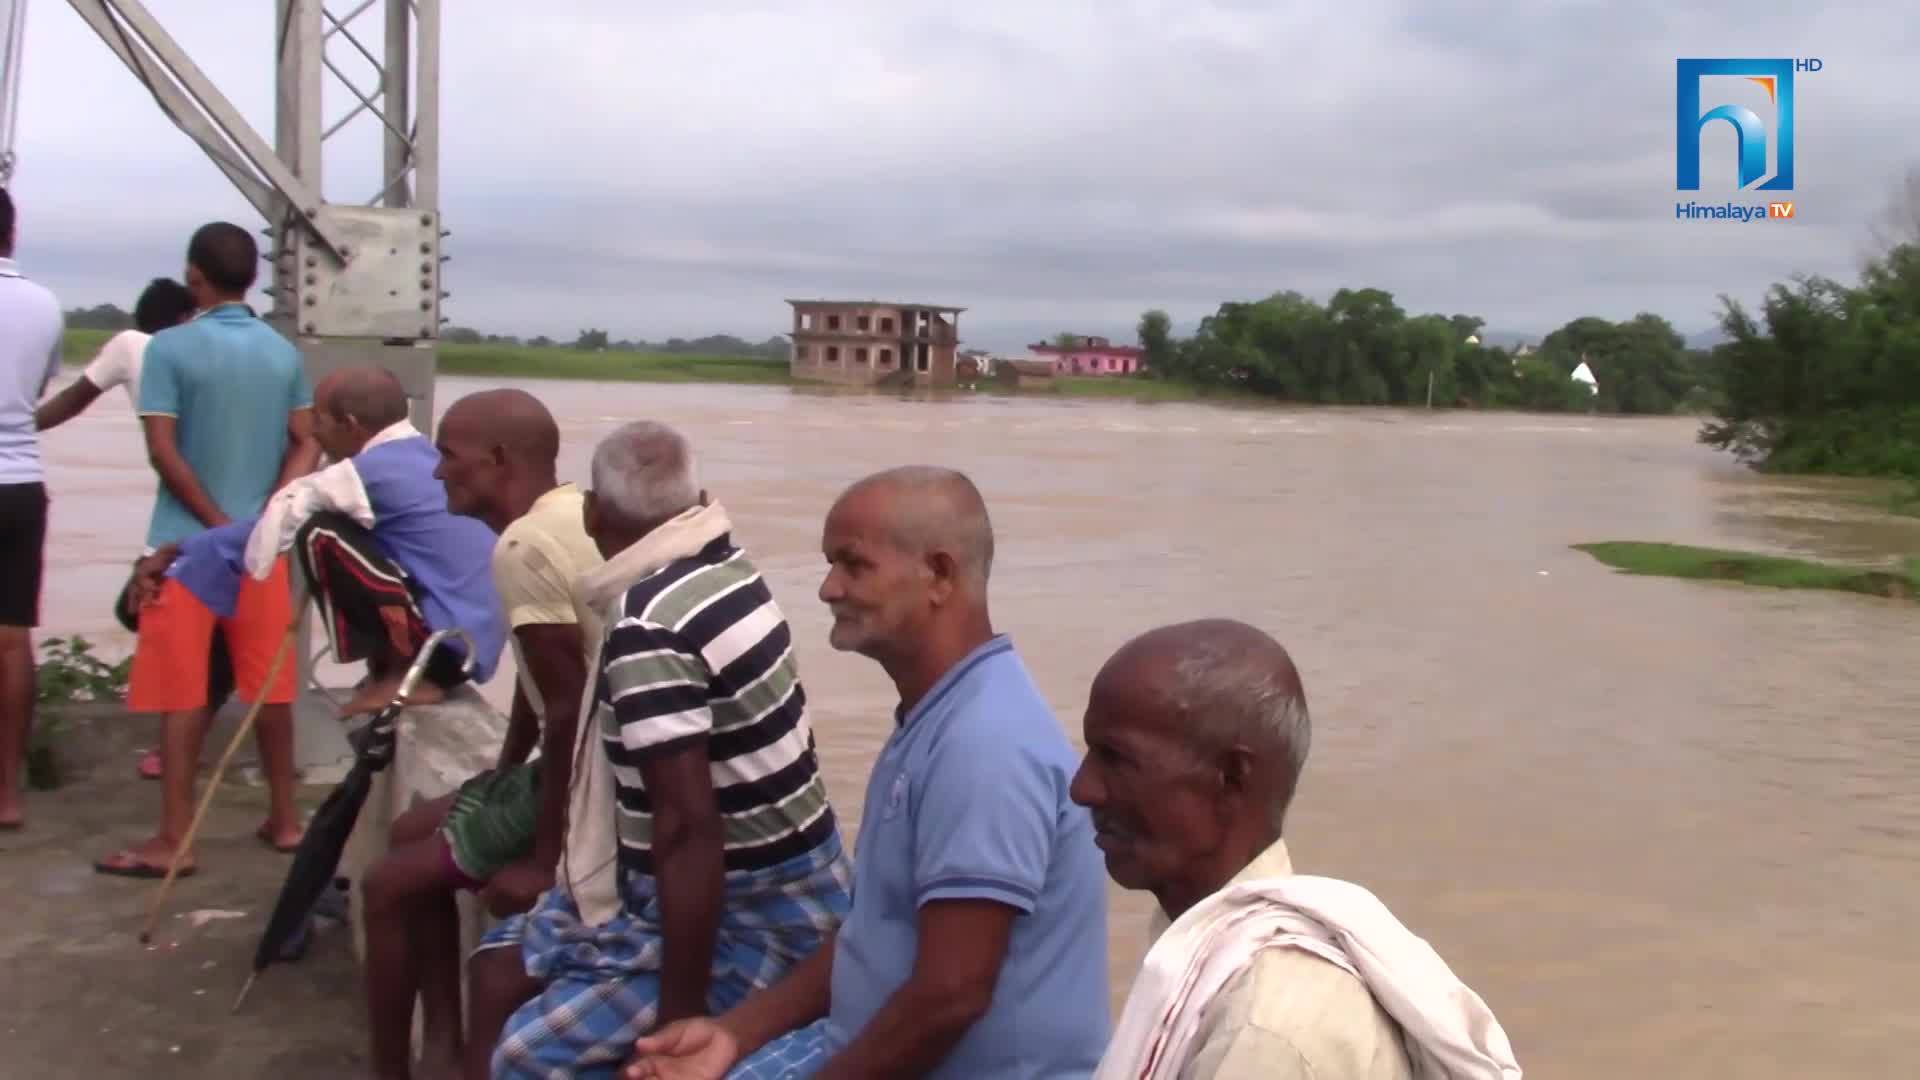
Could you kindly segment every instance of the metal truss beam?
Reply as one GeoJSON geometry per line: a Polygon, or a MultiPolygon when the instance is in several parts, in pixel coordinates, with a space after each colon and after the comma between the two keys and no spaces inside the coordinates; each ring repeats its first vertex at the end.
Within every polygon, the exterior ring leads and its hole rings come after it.
{"type": "Polygon", "coordinates": [[[0,42],[0,51],[4,51],[4,69],[0,71],[0,187],[10,186],[15,163],[14,151],[21,63],[25,32],[26,0],[0,0],[4,7],[0,32],[5,37],[0,42]]]}
{"type": "Polygon", "coordinates": [[[273,242],[272,317],[289,335],[312,339],[374,339],[390,342],[434,341],[438,336],[442,290],[438,192],[440,0],[361,0],[339,13],[322,0],[275,0],[276,127],[271,148],[139,0],[67,0],[152,95],[164,114],[191,137],[265,219],[273,242]],[[362,113],[376,119],[382,146],[381,186],[363,203],[332,203],[325,198],[325,144],[362,113]],[[330,74],[358,101],[343,118],[323,127],[322,99],[330,74]],[[373,68],[373,86],[361,85],[328,54],[328,45],[337,39],[373,68]],[[384,15],[384,27],[367,27],[360,17],[379,8],[384,15]],[[377,50],[365,38],[368,31],[383,34],[377,50]]]}
{"type": "Polygon", "coordinates": [[[275,194],[283,200],[287,211],[315,234],[336,258],[344,259],[338,232],[317,220],[322,201],[318,188],[304,183],[279,157],[138,0],[68,0],[74,9],[147,87],[168,117],[195,139],[236,186],[270,221],[276,217],[275,194]]]}

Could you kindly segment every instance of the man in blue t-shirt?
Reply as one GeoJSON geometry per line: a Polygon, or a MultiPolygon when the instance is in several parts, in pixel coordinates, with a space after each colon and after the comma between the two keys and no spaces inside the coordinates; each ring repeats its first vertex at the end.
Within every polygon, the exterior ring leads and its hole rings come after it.
{"type": "Polygon", "coordinates": [[[1091,1077],[1109,1038],[1105,873],[1087,812],[1068,798],[1078,759],[1007,638],[993,632],[986,600],[994,540],[984,501],[967,477],[948,470],[911,466],[870,476],[843,493],[828,516],[822,541],[830,569],[819,593],[833,612],[833,647],[869,656],[886,669],[901,697],[894,729],[870,775],[856,849],[852,908],[834,938],[778,983],[716,1018],[682,1021],[638,1041],[626,1077],[799,1078],[818,1073],[1024,1080],[1091,1077]]]}
{"type": "Polygon", "coordinates": [[[321,452],[313,433],[312,390],[298,349],[249,310],[244,297],[254,283],[260,254],[250,233],[235,224],[214,223],[197,230],[189,246],[186,282],[199,313],[187,323],[158,331],[147,344],[143,360],[138,406],[151,459],[161,481],[146,541],[151,549],[175,543],[200,530],[258,514],[272,491],[315,468],[321,452]]]}
{"type": "MultiPolygon", "coordinates": [[[[193,320],[155,333],[144,351],[137,409],[159,485],[145,546],[165,552],[197,533],[258,515],[274,490],[315,468],[321,451],[313,433],[312,394],[301,356],[291,343],[252,314],[244,299],[256,278],[260,255],[251,233],[237,225],[216,222],[197,229],[188,246],[185,282],[198,311],[193,320]]],[[[231,616],[222,617],[178,592],[151,597],[140,612],[126,706],[132,711],[162,714],[162,816],[156,835],[95,862],[101,873],[139,877],[162,876],[191,823],[195,767],[209,722],[207,679],[212,636],[217,627],[227,640],[239,698],[262,703],[255,730],[270,791],[270,812],[258,832],[260,840],[281,851],[292,851],[302,834],[293,803],[293,661],[273,665],[293,619],[284,558],[266,580],[243,582],[231,616]]],[[[181,874],[195,870],[190,852],[181,852],[181,874]]]]}

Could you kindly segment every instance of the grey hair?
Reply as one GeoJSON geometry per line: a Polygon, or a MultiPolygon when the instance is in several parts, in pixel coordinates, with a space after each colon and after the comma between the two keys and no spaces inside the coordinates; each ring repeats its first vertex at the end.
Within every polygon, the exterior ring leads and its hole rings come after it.
{"type": "Polygon", "coordinates": [[[1167,696],[1190,720],[1195,743],[1203,750],[1221,749],[1240,742],[1279,766],[1282,792],[1270,810],[1273,827],[1280,830],[1305,765],[1311,744],[1310,711],[1298,674],[1276,642],[1272,650],[1248,648],[1246,639],[1235,635],[1198,634],[1183,644],[1173,666],[1167,696]]]}
{"type": "Polygon", "coordinates": [[[659,524],[698,504],[701,492],[696,459],[688,441],[672,427],[653,421],[634,421],[617,429],[598,443],[591,461],[591,485],[598,502],[631,524],[659,524]]]}

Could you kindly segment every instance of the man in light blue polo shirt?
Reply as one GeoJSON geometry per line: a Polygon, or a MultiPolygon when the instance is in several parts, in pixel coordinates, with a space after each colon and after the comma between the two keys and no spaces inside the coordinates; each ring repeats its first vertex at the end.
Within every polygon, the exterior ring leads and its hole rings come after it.
{"type": "Polygon", "coordinates": [[[146,345],[137,409],[146,431],[149,454],[161,481],[146,540],[150,549],[174,544],[201,530],[260,513],[269,494],[293,478],[312,471],[321,454],[313,435],[312,388],[299,352],[288,340],[251,313],[244,300],[255,279],[260,255],[250,232],[236,225],[214,222],[197,230],[189,245],[186,283],[200,312],[192,320],[156,333],[146,345]]]}
{"type": "Polygon", "coordinates": [[[948,470],[909,466],[873,475],[849,488],[829,512],[822,543],[830,568],[819,593],[834,615],[830,643],[881,663],[900,692],[895,728],[871,774],[857,840],[852,908],[834,938],[782,981],[717,1018],[683,1021],[639,1041],[626,1077],[778,1078],[872,1075],[1029,1080],[1091,1077],[1109,1038],[1105,872],[1087,813],[1068,798],[1078,759],[1007,638],[992,631],[986,598],[994,540],[984,501],[967,477],[948,470]]]}
{"type": "MultiPolygon", "coordinates": [[[[162,553],[141,561],[137,576],[154,573],[148,564],[190,536],[258,515],[274,490],[315,468],[321,452],[314,434],[312,391],[301,356],[289,341],[252,314],[244,299],[256,278],[261,256],[250,231],[221,221],[200,227],[189,240],[185,283],[199,312],[189,322],[156,332],[145,347],[137,408],[159,484],[145,545],[162,553]]],[[[215,619],[203,603],[163,594],[142,606],[128,690],[128,710],[161,714],[161,822],[155,834],[94,863],[99,873],[140,878],[163,876],[190,826],[196,766],[211,717],[206,687],[215,619]]],[[[292,666],[272,664],[293,620],[284,555],[266,581],[244,580],[232,616],[220,620],[241,697],[261,706],[254,729],[270,791],[270,813],[256,835],[279,852],[293,851],[302,834],[293,800],[292,666]]],[[[181,853],[180,875],[197,870],[190,853],[181,853]]]]}

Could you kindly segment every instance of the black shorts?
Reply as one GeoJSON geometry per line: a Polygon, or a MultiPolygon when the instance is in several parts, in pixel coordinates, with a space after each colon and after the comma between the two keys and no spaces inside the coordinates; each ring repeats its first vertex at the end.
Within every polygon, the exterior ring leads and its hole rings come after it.
{"type": "Polygon", "coordinates": [[[0,626],[32,628],[38,626],[48,502],[44,483],[34,482],[22,484],[0,484],[0,626]]]}

